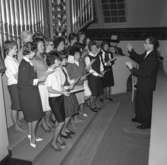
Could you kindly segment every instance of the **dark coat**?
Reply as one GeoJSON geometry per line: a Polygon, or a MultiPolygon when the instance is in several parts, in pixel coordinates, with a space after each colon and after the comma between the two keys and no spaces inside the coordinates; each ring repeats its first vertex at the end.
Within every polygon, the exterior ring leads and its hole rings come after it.
{"type": "Polygon", "coordinates": [[[21,108],[23,112],[25,120],[28,122],[36,121],[41,119],[43,113],[42,111],[42,107],[41,100],[38,89],[38,86],[34,86],[33,84],[33,80],[37,78],[37,75],[34,70],[33,66],[31,66],[28,62],[23,59],[21,63],[20,64],[18,74],[18,80],[19,94],[20,98],[21,108]]]}
{"type": "Polygon", "coordinates": [[[138,78],[137,89],[140,90],[155,90],[156,86],[156,81],[159,64],[158,57],[158,55],[156,51],[153,51],[151,52],[146,56],[145,57],[146,53],[141,54],[143,55],[138,55],[133,49],[130,53],[130,58],[131,58],[136,61],[139,65],[139,69],[134,68],[132,69],[131,70],[132,74],[136,76],[138,78]]]}

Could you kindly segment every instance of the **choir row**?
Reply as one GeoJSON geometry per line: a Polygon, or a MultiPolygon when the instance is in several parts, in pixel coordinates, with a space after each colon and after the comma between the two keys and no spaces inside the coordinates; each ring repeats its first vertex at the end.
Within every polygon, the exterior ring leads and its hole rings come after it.
{"type": "Polygon", "coordinates": [[[73,125],[76,120],[80,121],[83,117],[87,117],[87,115],[84,111],[84,103],[86,102],[89,107],[92,111],[97,112],[101,109],[101,104],[99,104],[99,100],[102,102],[104,98],[112,101],[111,94],[111,88],[114,84],[114,79],[112,70],[112,66],[115,61],[109,43],[105,42],[99,47],[95,41],[92,41],[86,37],[84,33],[77,34],[73,33],[69,34],[68,42],[62,37],[58,37],[51,40],[50,39],[46,40],[43,36],[37,33],[32,35],[31,32],[26,31],[21,33],[22,43],[22,48],[18,51],[16,41],[5,41],[5,62],[8,87],[11,98],[12,117],[16,130],[22,131],[21,127],[18,125],[17,116],[21,109],[23,113],[25,121],[28,123],[28,137],[30,141],[30,146],[36,148],[36,141],[40,141],[44,140],[36,135],[36,129],[39,122],[46,131],[50,131],[53,122],[55,124],[55,128],[52,140],[51,145],[56,151],[65,148],[66,144],[62,137],[67,138],[74,134],[73,125]]]}

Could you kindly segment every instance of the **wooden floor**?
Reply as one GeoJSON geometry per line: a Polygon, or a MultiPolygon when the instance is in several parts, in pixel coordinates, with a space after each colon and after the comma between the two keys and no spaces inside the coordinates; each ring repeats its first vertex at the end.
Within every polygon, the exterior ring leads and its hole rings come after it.
{"type": "Polygon", "coordinates": [[[147,165],[148,159],[149,140],[150,134],[149,130],[141,131],[136,128],[136,124],[131,122],[130,120],[133,115],[133,107],[130,101],[130,94],[123,94],[114,96],[114,102],[105,101],[103,109],[99,112],[95,113],[91,111],[87,108],[86,110],[89,116],[85,121],[76,125],[76,130],[77,134],[71,139],[67,140],[67,148],[60,152],[55,152],[50,146],[51,134],[45,133],[41,130],[39,132],[42,137],[44,137],[44,142],[38,144],[37,149],[33,149],[28,145],[28,141],[26,136],[16,134],[12,136],[13,133],[11,129],[10,134],[13,138],[10,139],[12,143],[10,149],[12,154],[11,165],[20,165],[24,164],[29,165],[31,164],[36,165],[147,165]]]}
{"type": "MultiPolygon", "coordinates": [[[[88,133],[84,135],[76,147],[63,164],[64,165],[122,165],[148,165],[148,154],[149,148],[150,130],[139,130],[135,127],[138,125],[130,121],[133,115],[133,107],[130,101],[130,97],[129,93],[124,95],[120,95],[115,97],[116,103],[119,99],[119,106],[115,114],[111,120],[107,122],[105,122],[109,117],[104,116],[99,114],[99,118],[101,118],[102,123],[93,123],[95,124],[92,129],[92,132],[88,132],[88,133]],[[98,131],[99,130],[104,127],[105,124],[108,124],[105,127],[105,132],[98,131]],[[96,137],[98,140],[99,136],[103,136],[98,143],[96,137]],[[95,130],[97,130],[98,134],[94,134],[95,130]]],[[[112,111],[112,107],[108,108],[106,107],[105,111],[112,111]]]]}

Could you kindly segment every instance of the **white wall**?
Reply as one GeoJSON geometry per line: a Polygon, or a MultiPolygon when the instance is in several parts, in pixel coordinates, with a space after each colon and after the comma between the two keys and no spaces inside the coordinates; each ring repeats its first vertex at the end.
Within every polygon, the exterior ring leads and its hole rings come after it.
{"type": "Polygon", "coordinates": [[[8,154],[8,140],[7,129],[6,120],[5,109],[4,104],[3,91],[1,77],[1,73],[0,75],[0,161],[5,158],[8,154]]]}
{"type": "Polygon", "coordinates": [[[160,50],[159,48],[161,55],[162,56],[164,57],[163,64],[163,68],[167,75],[167,40],[165,41],[160,41],[160,50]]]}
{"type": "Polygon", "coordinates": [[[98,19],[98,22],[93,24],[91,24],[89,28],[125,28],[144,27],[150,27],[167,26],[167,9],[167,4],[166,0],[159,0],[161,1],[155,0],[125,0],[126,4],[127,16],[127,21],[124,23],[104,23],[104,22],[101,4],[101,0],[97,0],[96,2],[95,0],[98,19]]]}

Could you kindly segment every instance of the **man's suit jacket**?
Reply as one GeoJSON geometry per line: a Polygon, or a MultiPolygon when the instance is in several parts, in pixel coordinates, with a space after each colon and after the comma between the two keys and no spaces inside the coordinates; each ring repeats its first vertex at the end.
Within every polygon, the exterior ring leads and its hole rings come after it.
{"type": "Polygon", "coordinates": [[[133,68],[131,70],[132,74],[136,76],[138,78],[137,87],[138,90],[155,90],[156,86],[156,81],[158,69],[159,65],[158,56],[157,52],[155,51],[150,52],[147,56],[146,53],[141,54],[143,55],[138,55],[133,49],[130,53],[130,57],[139,64],[139,69],[133,68]]]}

